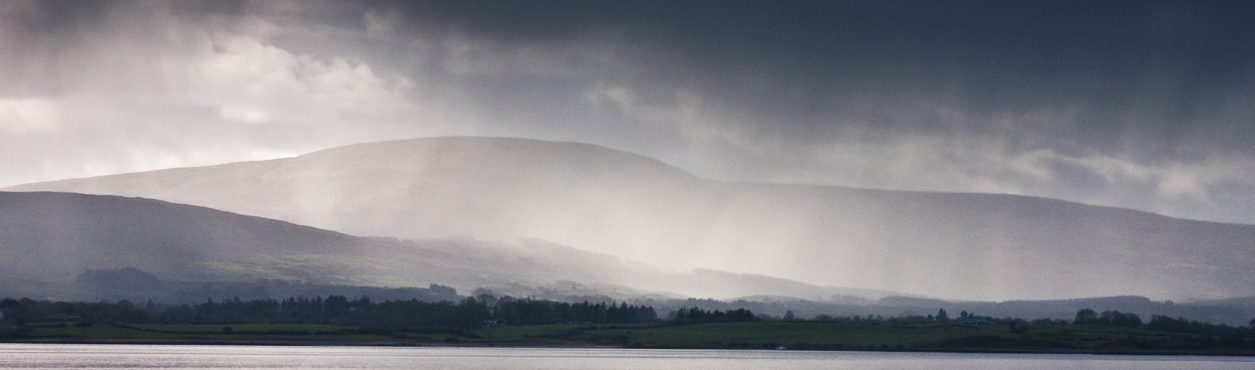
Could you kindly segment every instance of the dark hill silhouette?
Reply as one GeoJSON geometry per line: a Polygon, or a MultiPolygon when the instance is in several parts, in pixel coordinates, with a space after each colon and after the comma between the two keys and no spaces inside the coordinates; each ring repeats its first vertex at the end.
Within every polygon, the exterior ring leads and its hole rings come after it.
{"type": "MultiPolygon", "coordinates": [[[[280,262],[280,256],[322,255],[357,255],[363,245],[350,236],[285,222],[148,199],[61,193],[0,193],[0,254],[0,274],[48,281],[71,280],[86,270],[135,267],[159,276],[189,279],[213,279],[249,277],[231,269],[241,266],[280,262]]],[[[287,274],[302,274],[298,270],[287,274]]]]}

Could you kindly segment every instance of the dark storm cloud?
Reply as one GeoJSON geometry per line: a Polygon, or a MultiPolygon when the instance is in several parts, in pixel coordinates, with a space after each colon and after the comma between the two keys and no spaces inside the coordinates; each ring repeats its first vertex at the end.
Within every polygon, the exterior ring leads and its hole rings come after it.
{"type": "MultiPolygon", "coordinates": [[[[580,85],[593,81],[627,91],[634,109],[684,110],[686,98],[694,102],[688,113],[706,118],[689,126],[690,135],[716,136],[704,145],[735,160],[736,164],[706,164],[729,172],[865,186],[934,190],[1009,191],[1131,206],[1163,197],[1152,210],[1173,213],[1183,198],[1207,201],[1210,187],[1225,181],[1246,181],[1255,133],[1249,101],[1255,101],[1255,7],[1247,2],[794,2],[783,4],[763,2],[487,2],[376,3],[374,8],[396,13],[400,34],[452,36],[494,46],[505,60],[515,56],[502,50],[539,50],[550,55],[578,54],[561,60],[577,71],[564,82],[580,85]],[[903,156],[902,174],[886,176],[854,164],[830,164],[797,153],[835,144],[847,159],[877,167],[903,156]],[[928,173],[927,157],[934,161],[979,161],[980,155],[1003,157],[1003,162],[960,166],[949,173],[928,173]],[[579,60],[581,49],[572,45],[595,45],[601,59],[579,60]],[[870,144],[873,149],[851,152],[847,148],[870,144]]],[[[486,82],[487,94],[518,95],[527,89],[486,82]]],[[[1185,212],[1202,218],[1208,212],[1185,212]]]]}
{"type": "MultiPolygon", "coordinates": [[[[11,2],[0,7],[0,73],[10,83],[0,89],[0,128],[8,138],[58,133],[132,130],[136,118],[162,131],[156,121],[178,121],[217,147],[166,137],[157,144],[140,137],[127,144],[91,142],[96,146],[151,147],[168,161],[100,164],[91,173],[252,158],[357,141],[441,134],[505,135],[592,142],[652,155],[708,176],[742,180],[800,181],[896,189],[1022,193],[1151,210],[1181,216],[1254,223],[1255,124],[1255,4],[1241,1],[1073,1],[792,1],[490,1],[358,2],[322,1],[74,2],[11,2]],[[229,155],[224,149],[262,154],[229,155]]],[[[8,182],[76,175],[75,171],[27,172],[8,182]]],[[[78,156],[61,153],[48,163],[73,163],[78,156]]]]}
{"type": "MultiPolygon", "coordinates": [[[[677,85],[701,90],[705,97],[777,119],[778,124],[827,125],[825,118],[842,114],[834,101],[853,96],[879,96],[891,100],[916,94],[950,101],[973,113],[1018,112],[1043,107],[1081,105],[1086,119],[1068,128],[1066,139],[1083,141],[1077,145],[1096,146],[1134,131],[1140,141],[1178,141],[1194,124],[1227,129],[1235,124],[1221,119],[1199,120],[1215,112],[1218,99],[1251,92],[1251,72],[1255,66],[1255,7],[1248,2],[930,2],[922,1],[854,2],[637,2],[605,3],[574,1],[509,2],[458,1],[429,3],[380,4],[382,8],[397,8],[407,29],[423,34],[458,31],[470,37],[508,44],[547,46],[595,39],[624,48],[637,47],[656,52],[626,78],[651,77],[627,82],[655,86],[677,85]]],[[[938,122],[881,122],[868,123],[903,130],[937,129],[938,122]]],[[[1219,135],[1233,148],[1247,143],[1251,133],[1243,129],[1239,136],[1219,135]]],[[[813,130],[804,127],[781,129],[809,137],[813,130]]]]}

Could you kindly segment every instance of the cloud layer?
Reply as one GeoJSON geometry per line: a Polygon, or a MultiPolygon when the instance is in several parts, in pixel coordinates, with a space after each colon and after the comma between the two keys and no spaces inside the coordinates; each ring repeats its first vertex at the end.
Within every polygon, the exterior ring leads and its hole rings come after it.
{"type": "Polygon", "coordinates": [[[469,1],[393,2],[9,2],[0,4],[0,146],[0,185],[129,171],[285,156],[347,143],[431,135],[498,135],[591,142],[654,156],[706,176],[731,180],[805,182],[892,189],[1028,194],[1153,211],[1176,216],[1242,223],[1255,223],[1255,107],[1255,15],[1247,2],[968,2],[798,2],[785,8],[769,2],[716,1],[590,3],[575,1],[493,2],[469,1]]]}

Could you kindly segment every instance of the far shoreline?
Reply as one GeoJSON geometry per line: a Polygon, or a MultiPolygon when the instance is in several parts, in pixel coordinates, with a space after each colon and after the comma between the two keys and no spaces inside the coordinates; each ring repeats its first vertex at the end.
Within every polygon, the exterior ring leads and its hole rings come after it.
{"type": "Polygon", "coordinates": [[[366,347],[389,348],[480,348],[484,349],[499,348],[524,349],[611,349],[634,350],[707,350],[730,351],[758,351],[769,352],[784,351],[809,352],[913,353],[972,354],[1077,355],[1179,357],[1255,357],[1255,353],[1227,352],[1137,351],[1096,351],[1061,349],[1003,349],[981,348],[962,349],[946,348],[919,348],[905,349],[883,348],[786,348],[782,349],[718,347],[678,347],[616,346],[572,343],[568,345],[537,345],[533,343],[481,343],[460,345],[455,343],[391,342],[359,342],[347,341],[333,342],[276,340],[209,340],[203,341],[181,340],[129,340],[125,339],[109,340],[92,339],[78,340],[54,339],[31,339],[19,340],[5,339],[0,344],[101,345],[182,346],[299,347],[366,347]]]}

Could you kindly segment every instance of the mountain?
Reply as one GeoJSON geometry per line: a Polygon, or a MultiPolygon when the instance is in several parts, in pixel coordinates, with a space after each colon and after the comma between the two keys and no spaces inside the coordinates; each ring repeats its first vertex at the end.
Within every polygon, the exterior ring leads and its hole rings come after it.
{"type": "Polygon", "coordinates": [[[40,293],[39,287],[74,281],[89,283],[91,289],[104,289],[101,285],[144,286],[145,292],[163,284],[159,281],[248,282],[266,280],[318,285],[351,285],[385,287],[416,287],[437,283],[453,286],[467,293],[477,288],[488,288],[504,294],[535,293],[540,286],[553,296],[607,296],[618,299],[652,295],[660,297],[704,296],[724,297],[785,292],[816,300],[846,295],[875,298],[893,293],[821,287],[769,277],[716,272],[682,273],[661,271],[617,257],[536,240],[525,240],[509,243],[477,241],[467,238],[407,241],[383,238],[365,238],[274,220],[149,199],[48,192],[17,193],[0,191],[0,296],[40,293]],[[569,287],[573,280],[584,286],[569,287]]]}
{"type": "Polygon", "coordinates": [[[887,191],[812,185],[722,182],[704,179],[647,157],[586,144],[502,138],[446,137],[351,145],[284,159],[174,169],[31,184],[6,189],[16,191],[48,190],[147,197],[278,219],[352,234],[410,238],[441,238],[460,235],[493,240],[536,238],[619,256],[670,269],[708,268],[774,276],[821,285],[852,286],[962,299],[1066,298],[1084,296],[1138,295],[1165,298],[1215,298],[1255,294],[1255,277],[1248,272],[1255,261],[1255,226],[1176,219],[1144,212],[1013,195],[887,191]]]}
{"type": "Polygon", "coordinates": [[[59,193],[0,193],[0,278],[45,281],[71,280],[88,269],[137,267],[165,278],[209,280],[269,277],[301,279],[333,280],[336,274],[323,274],[319,267],[335,268],[335,264],[300,259],[308,256],[345,257],[360,254],[366,245],[352,236],[278,221],[147,199],[59,193]]]}

